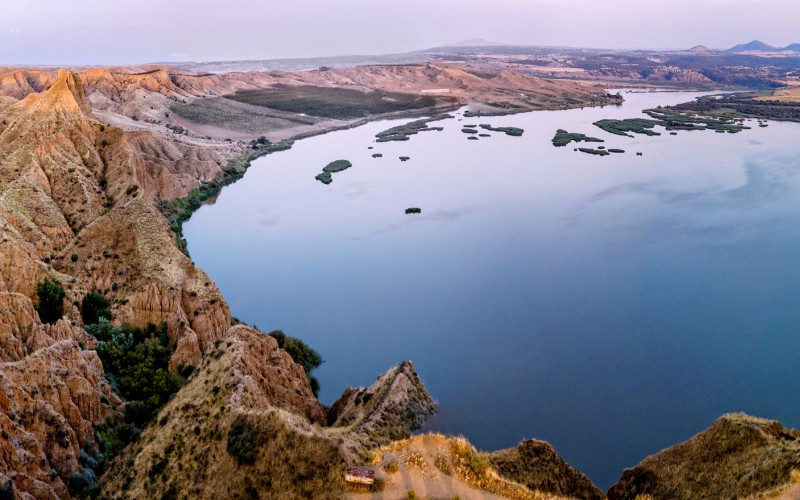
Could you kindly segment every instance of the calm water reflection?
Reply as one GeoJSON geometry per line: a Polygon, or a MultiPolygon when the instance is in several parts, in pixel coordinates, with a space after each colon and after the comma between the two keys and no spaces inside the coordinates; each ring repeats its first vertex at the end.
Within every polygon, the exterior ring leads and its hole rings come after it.
{"type": "Polygon", "coordinates": [[[327,361],[318,371],[324,403],[331,403],[347,385],[368,385],[391,365],[411,358],[442,410],[428,425],[431,429],[467,435],[480,449],[510,447],[526,436],[549,440],[560,454],[604,488],[615,482],[624,468],[703,429],[723,412],[744,411],[800,427],[800,384],[797,359],[800,345],[800,125],[775,123],[733,135],[702,132],[631,138],[608,135],[590,124],[599,118],[634,117],[645,107],[688,101],[692,93],[628,94],[623,107],[533,113],[497,118],[440,121],[446,130],[421,134],[404,143],[373,144],[373,135],[397,122],[383,122],[300,141],[291,150],[257,160],[244,179],[224,190],[215,205],[203,207],[184,227],[192,256],[220,285],[236,316],[263,329],[280,328],[311,343],[327,361]],[[626,154],[600,158],[549,144],[557,127],[605,138],[607,147],[625,148],[626,154]],[[471,142],[460,130],[463,123],[524,127],[523,138],[501,134],[471,142]],[[341,157],[355,164],[326,187],[313,179],[325,164],[341,157]],[[405,207],[422,207],[422,215],[404,215],[405,207]]]}

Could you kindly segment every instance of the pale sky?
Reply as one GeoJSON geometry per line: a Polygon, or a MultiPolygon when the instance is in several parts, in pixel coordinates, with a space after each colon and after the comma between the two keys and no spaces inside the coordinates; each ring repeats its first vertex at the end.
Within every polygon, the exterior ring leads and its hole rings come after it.
{"type": "Polygon", "coordinates": [[[515,44],[550,45],[610,48],[687,48],[699,43],[719,49],[756,39],[778,46],[800,41],[800,0],[281,0],[0,0],[0,65],[42,64],[65,65],[112,65],[163,61],[260,59],[405,52],[476,38],[515,44]]]}

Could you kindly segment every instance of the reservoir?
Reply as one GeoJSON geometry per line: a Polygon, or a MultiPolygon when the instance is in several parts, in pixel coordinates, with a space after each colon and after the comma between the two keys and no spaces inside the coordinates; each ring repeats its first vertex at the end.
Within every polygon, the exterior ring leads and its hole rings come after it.
{"type": "Polygon", "coordinates": [[[800,427],[800,124],[773,122],[734,134],[699,131],[632,137],[610,135],[591,124],[599,119],[645,117],[640,110],[692,100],[697,94],[676,92],[626,93],[623,106],[535,112],[491,118],[454,118],[430,123],[445,130],[419,133],[406,142],[375,143],[375,133],[412,120],[383,121],[298,141],[291,149],[257,159],[241,181],[225,188],[213,204],[204,206],[183,226],[192,259],[218,283],[236,317],[263,330],[281,329],[317,349],[326,362],[314,372],[321,384],[320,401],[330,405],[348,385],[369,385],[392,365],[409,358],[441,409],[425,429],[464,435],[481,450],[515,446],[523,437],[549,441],[560,455],[604,490],[643,458],[705,429],[721,414],[734,411],[780,420],[788,427],[800,427]],[[597,137],[626,152],[602,157],[574,151],[574,147],[598,147],[596,142],[555,148],[550,141],[558,128],[597,137]],[[490,136],[468,141],[463,124],[524,128],[521,138],[490,131],[490,136]],[[342,158],[354,166],[333,174],[330,186],[314,180],[325,165],[342,158]],[[405,214],[409,207],[420,207],[421,214],[405,214]]]}

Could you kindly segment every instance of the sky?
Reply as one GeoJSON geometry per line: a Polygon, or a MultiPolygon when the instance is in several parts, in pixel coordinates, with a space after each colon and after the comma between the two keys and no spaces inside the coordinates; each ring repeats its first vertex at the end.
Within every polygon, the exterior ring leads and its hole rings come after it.
{"type": "Polygon", "coordinates": [[[281,0],[40,0],[34,1],[0,0],[0,65],[111,65],[174,61],[205,61],[286,58],[407,52],[477,38],[506,43],[605,48],[686,48],[699,44],[721,49],[757,38],[780,47],[800,40],[800,0],[281,0]]]}

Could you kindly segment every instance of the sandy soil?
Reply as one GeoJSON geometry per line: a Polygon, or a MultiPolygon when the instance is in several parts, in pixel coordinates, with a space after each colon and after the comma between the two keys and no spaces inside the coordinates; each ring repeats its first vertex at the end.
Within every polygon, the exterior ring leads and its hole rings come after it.
{"type": "Polygon", "coordinates": [[[396,499],[407,498],[409,491],[413,491],[418,499],[450,499],[457,495],[461,500],[470,499],[492,500],[503,498],[474,488],[452,475],[444,474],[434,466],[437,455],[447,455],[449,451],[446,442],[432,435],[424,435],[412,440],[410,446],[393,452],[384,452],[377,458],[381,459],[374,465],[377,477],[386,481],[386,487],[381,493],[349,494],[352,499],[396,499]],[[395,462],[398,466],[398,472],[388,473],[382,465],[395,462]],[[413,453],[422,457],[422,461],[408,459],[413,453]]]}

